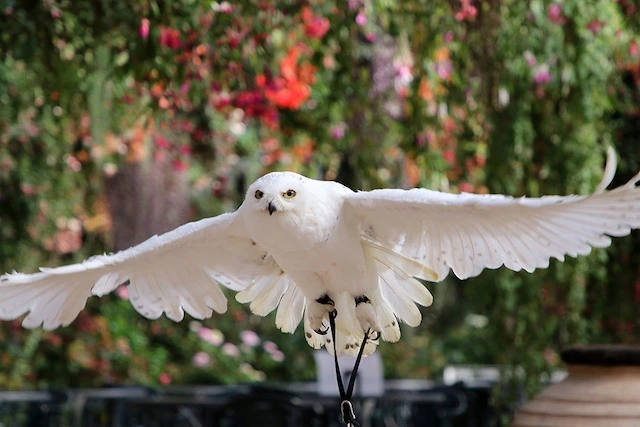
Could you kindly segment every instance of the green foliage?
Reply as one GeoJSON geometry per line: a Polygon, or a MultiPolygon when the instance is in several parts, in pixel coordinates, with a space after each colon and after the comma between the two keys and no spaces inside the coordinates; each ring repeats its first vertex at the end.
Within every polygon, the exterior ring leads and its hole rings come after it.
{"type": "MultiPolygon", "coordinates": [[[[186,174],[195,218],[236,208],[248,182],[267,171],[283,168],[342,182],[354,188],[423,186],[444,191],[496,192],[530,196],[590,192],[600,179],[605,148],[612,143],[621,154],[621,182],[640,167],[637,120],[639,53],[637,2],[604,0],[456,2],[434,1],[288,1],[80,2],[48,0],[41,3],[4,1],[0,16],[0,270],[34,271],[37,266],[69,263],[111,248],[110,212],[105,206],[105,179],[120,173],[129,164],[165,164],[177,177],[186,174]]],[[[531,274],[497,270],[462,283],[452,277],[431,287],[435,297],[435,306],[424,310],[424,325],[415,329],[404,328],[401,343],[381,345],[388,377],[436,377],[450,363],[492,363],[522,367],[527,391],[538,389],[540,375],[558,366],[558,350],[573,343],[638,341],[638,237],[616,240],[614,247],[531,274]]],[[[89,302],[87,309],[72,326],[51,332],[22,330],[15,321],[0,324],[0,386],[13,388],[131,383],[156,384],[313,379],[313,362],[301,332],[286,337],[273,327],[273,318],[259,319],[231,300],[229,314],[201,322],[142,319],[120,295],[89,302]],[[243,345],[240,335],[246,329],[259,333],[260,345],[243,345]]]]}

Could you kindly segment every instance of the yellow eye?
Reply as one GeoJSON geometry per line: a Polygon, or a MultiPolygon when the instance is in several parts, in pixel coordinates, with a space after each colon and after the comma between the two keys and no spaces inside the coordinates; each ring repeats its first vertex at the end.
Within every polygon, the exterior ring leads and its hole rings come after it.
{"type": "Polygon", "coordinates": [[[293,198],[296,194],[296,192],[295,191],[290,189],[284,193],[283,192],[283,197],[289,199],[293,198]]]}
{"type": "Polygon", "coordinates": [[[256,190],[255,194],[255,198],[257,199],[261,199],[264,195],[264,193],[262,191],[258,190],[256,190]]]}

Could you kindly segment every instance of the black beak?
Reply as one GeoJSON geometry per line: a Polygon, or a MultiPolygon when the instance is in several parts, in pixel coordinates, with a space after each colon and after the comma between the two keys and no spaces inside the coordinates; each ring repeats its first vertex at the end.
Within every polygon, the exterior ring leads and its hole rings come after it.
{"type": "Polygon", "coordinates": [[[269,202],[268,205],[268,210],[270,215],[272,215],[276,210],[277,212],[277,207],[271,202],[269,202]]]}

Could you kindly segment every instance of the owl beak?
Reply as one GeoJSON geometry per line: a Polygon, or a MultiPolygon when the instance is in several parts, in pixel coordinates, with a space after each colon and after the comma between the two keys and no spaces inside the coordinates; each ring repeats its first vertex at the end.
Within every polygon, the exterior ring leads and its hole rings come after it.
{"type": "Polygon", "coordinates": [[[268,204],[268,208],[267,208],[270,215],[272,215],[276,210],[277,212],[277,208],[274,203],[270,201],[268,204]]]}

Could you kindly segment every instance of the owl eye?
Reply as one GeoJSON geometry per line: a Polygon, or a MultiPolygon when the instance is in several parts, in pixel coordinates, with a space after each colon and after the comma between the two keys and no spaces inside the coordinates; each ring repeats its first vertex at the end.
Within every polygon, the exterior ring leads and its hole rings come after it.
{"type": "Polygon", "coordinates": [[[258,190],[256,190],[255,194],[255,198],[257,199],[261,199],[264,195],[264,193],[262,191],[258,190]]]}
{"type": "Polygon", "coordinates": [[[290,189],[284,193],[283,192],[283,197],[289,199],[293,198],[296,194],[296,192],[295,191],[290,189]]]}

